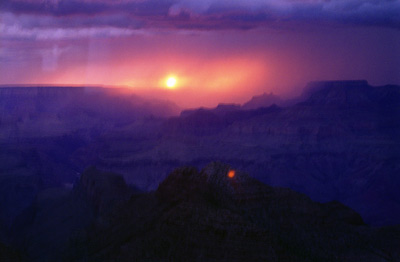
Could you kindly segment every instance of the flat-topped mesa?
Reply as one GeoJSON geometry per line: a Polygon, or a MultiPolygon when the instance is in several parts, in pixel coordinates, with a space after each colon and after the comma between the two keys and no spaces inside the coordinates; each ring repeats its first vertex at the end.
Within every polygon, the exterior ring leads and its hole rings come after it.
{"type": "Polygon", "coordinates": [[[307,87],[315,87],[319,86],[330,87],[362,87],[369,86],[369,84],[367,80],[335,80],[333,81],[313,81],[308,84],[307,87]]]}
{"type": "Polygon", "coordinates": [[[22,87],[0,87],[0,98],[4,96],[9,97],[15,97],[13,96],[22,97],[32,97],[49,98],[58,97],[63,98],[73,96],[77,96],[85,94],[85,87],[63,86],[24,86],[22,87]]]}
{"type": "Polygon", "coordinates": [[[369,85],[367,81],[363,80],[350,80],[348,81],[330,81],[312,82],[308,84],[305,90],[305,96],[308,97],[304,104],[317,105],[323,105],[344,107],[361,106],[369,106],[376,101],[376,95],[377,89],[369,85]]]}

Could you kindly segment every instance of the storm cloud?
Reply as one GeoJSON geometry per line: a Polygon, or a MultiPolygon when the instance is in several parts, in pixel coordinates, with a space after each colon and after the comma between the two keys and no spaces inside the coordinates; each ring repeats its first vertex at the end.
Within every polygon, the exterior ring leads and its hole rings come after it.
{"type": "MultiPolygon", "coordinates": [[[[151,0],[137,1],[127,0],[115,1],[95,0],[87,1],[65,0],[46,0],[42,1],[22,0],[3,0],[0,9],[3,17],[8,14],[17,15],[19,26],[24,28],[29,27],[104,27],[136,29],[140,28],[161,29],[184,29],[195,30],[248,29],[260,27],[277,26],[284,24],[296,22],[342,24],[350,24],[362,26],[376,26],[400,29],[400,1],[396,0],[247,0],[230,1],[226,0],[184,0],[180,1],[172,0],[151,0]]],[[[8,37],[4,33],[5,19],[2,19],[3,29],[3,37],[8,37]]]]}

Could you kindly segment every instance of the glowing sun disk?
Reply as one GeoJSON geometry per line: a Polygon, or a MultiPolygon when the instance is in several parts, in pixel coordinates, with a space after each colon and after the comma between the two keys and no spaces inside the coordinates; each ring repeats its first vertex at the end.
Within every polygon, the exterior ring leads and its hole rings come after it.
{"type": "Polygon", "coordinates": [[[177,83],[177,79],[175,77],[171,76],[167,78],[166,83],[166,87],[170,89],[171,89],[175,88],[177,83]]]}

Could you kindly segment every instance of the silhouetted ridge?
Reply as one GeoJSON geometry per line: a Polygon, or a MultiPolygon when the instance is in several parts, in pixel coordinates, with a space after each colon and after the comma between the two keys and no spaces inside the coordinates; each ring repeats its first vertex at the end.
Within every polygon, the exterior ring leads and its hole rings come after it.
{"type": "Polygon", "coordinates": [[[62,98],[70,98],[76,96],[83,95],[85,92],[85,87],[71,87],[63,86],[59,87],[55,86],[32,86],[30,87],[0,87],[0,99],[8,98],[13,97],[32,97],[49,98],[53,98],[57,97],[62,98]]]}
{"type": "Polygon", "coordinates": [[[246,120],[259,116],[274,113],[281,111],[281,108],[274,104],[268,107],[263,107],[255,109],[243,110],[237,105],[219,105],[218,107],[211,109],[202,108],[193,110],[186,110],[182,112],[180,117],[169,118],[164,125],[165,134],[188,134],[201,136],[221,133],[234,122],[246,120]]]}
{"type": "Polygon", "coordinates": [[[245,201],[249,196],[256,195],[262,191],[267,189],[265,185],[252,178],[245,173],[240,171],[235,171],[230,168],[229,165],[217,162],[213,162],[205,167],[200,173],[197,169],[189,167],[177,169],[166,178],[160,185],[157,192],[163,200],[169,198],[176,199],[178,196],[174,196],[175,188],[183,189],[181,191],[177,192],[180,198],[187,199],[193,197],[197,198],[196,194],[209,198],[211,198],[222,205],[230,206],[232,204],[236,204],[241,201],[245,201]],[[229,177],[228,174],[231,169],[234,173],[234,177],[229,177]]]}
{"type": "Polygon", "coordinates": [[[227,124],[223,118],[209,110],[201,108],[192,112],[183,113],[184,116],[179,117],[171,118],[164,124],[164,128],[167,132],[171,133],[203,135],[209,135],[219,133],[227,124]]]}
{"type": "Polygon", "coordinates": [[[240,109],[240,105],[238,104],[226,104],[220,103],[222,104],[217,104],[219,105],[215,108],[215,112],[219,112],[224,114],[225,113],[239,110],[240,109]]]}
{"type": "Polygon", "coordinates": [[[252,99],[247,102],[243,104],[241,108],[245,110],[256,109],[264,107],[268,107],[274,105],[281,105],[282,101],[281,98],[275,95],[272,92],[268,94],[267,93],[263,93],[262,95],[257,96],[253,96],[252,99]]]}
{"type": "Polygon", "coordinates": [[[200,108],[183,110],[180,115],[180,117],[186,117],[190,116],[199,112],[209,112],[219,116],[224,116],[228,113],[237,111],[241,109],[240,105],[236,104],[219,104],[217,107],[213,108],[206,108],[202,107],[200,108]]]}
{"type": "Polygon", "coordinates": [[[357,213],[337,201],[323,204],[312,201],[306,196],[284,188],[273,188],[262,183],[239,170],[234,170],[229,165],[217,162],[212,162],[200,171],[192,167],[177,168],[159,186],[156,192],[137,194],[134,198],[122,178],[117,175],[100,171],[95,168],[89,168],[82,175],[70,197],[58,198],[57,205],[48,206],[37,203],[33,208],[51,216],[51,220],[44,219],[35,222],[25,229],[30,239],[25,240],[21,237],[30,258],[34,257],[38,261],[49,259],[56,261],[205,261],[377,261],[383,256],[396,261],[400,258],[397,249],[400,239],[395,237],[399,229],[395,228],[379,230],[368,228],[357,213]],[[55,231],[40,232],[45,226],[50,221],[53,228],[57,223],[68,230],[69,240],[54,244],[55,231]],[[99,207],[99,203],[107,217],[97,213],[85,230],[74,222],[81,213],[85,219],[92,209],[99,207]],[[89,206],[70,217],[61,211],[63,206],[71,208],[75,206],[73,201],[80,204],[88,201],[89,206]],[[58,249],[48,250],[45,243],[58,249]]]}
{"type": "MultiPolygon", "coordinates": [[[[342,222],[357,225],[363,225],[364,223],[360,215],[351,209],[336,201],[325,204],[319,204],[312,201],[306,196],[288,189],[270,187],[251,177],[246,173],[239,170],[233,170],[229,165],[218,162],[212,162],[200,171],[192,167],[180,168],[171,173],[160,185],[156,192],[162,201],[190,201],[190,199],[198,200],[202,198],[206,200],[210,200],[219,206],[226,208],[237,208],[247,210],[248,213],[250,208],[266,208],[279,214],[279,212],[296,212],[296,210],[309,213],[301,215],[309,215],[318,216],[313,218],[318,223],[338,223],[342,222]],[[229,171],[235,172],[233,177],[228,176],[229,171]],[[283,206],[285,210],[281,209],[279,205],[283,206]]],[[[257,216],[257,212],[253,215],[257,216]]]]}
{"type": "Polygon", "coordinates": [[[348,86],[355,87],[362,87],[369,86],[368,81],[366,80],[337,80],[333,81],[313,81],[308,84],[306,88],[310,88],[315,90],[312,91],[317,91],[317,90],[322,87],[333,88],[350,87],[348,86]]]}
{"type": "Polygon", "coordinates": [[[309,94],[309,98],[304,102],[307,104],[319,105],[342,106],[367,106],[371,104],[376,98],[377,89],[369,85],[367,81],[363,80],[355,80],[353,81],[331,81],[311,82],[306,88],[309,94]]]}

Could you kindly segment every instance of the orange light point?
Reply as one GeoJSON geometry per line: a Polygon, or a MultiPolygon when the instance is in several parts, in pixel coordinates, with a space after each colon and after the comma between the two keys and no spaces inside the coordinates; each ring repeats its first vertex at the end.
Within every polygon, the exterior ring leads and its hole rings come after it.
{"type": "Polygon", "coordinates": [[[233,178],[235,175],[235,170],[229,170],[228,175],[229,178],[233,178]]]}

